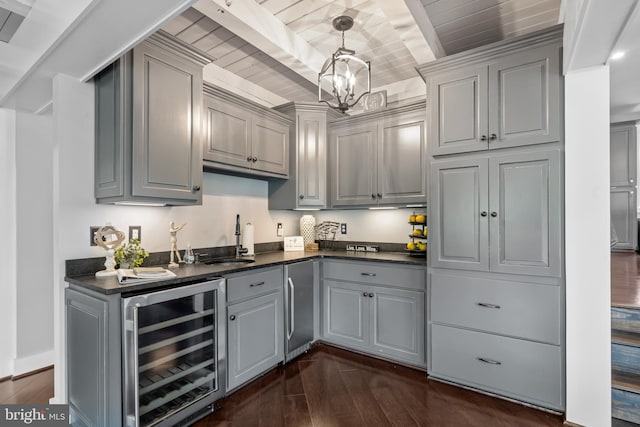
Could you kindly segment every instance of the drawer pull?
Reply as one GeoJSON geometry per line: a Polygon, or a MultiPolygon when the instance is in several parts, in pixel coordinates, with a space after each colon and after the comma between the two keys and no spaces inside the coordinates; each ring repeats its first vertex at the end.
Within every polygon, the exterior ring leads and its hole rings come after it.
{"type": "Polygon", "coordinates": [[[499,309],[502,307],[499,305],[497,305],[489,303],[478,302],[477,305],[482,307],[495,309],[499,309]]]}
{"type": "Polygon", "coordinates": [[[361,275],[364,276],[375,277],[376,275],[375,273],[371,273],[361,272],[361,275]]]}
{"type": "Polygon", "coordinates": [[[477,360],[481,361],[481,362],[493,365],[500,365],[503,364],[499,361],[498,361],[491,359],[479,357],[477,357],[477,360]]]}
{"type": "Polygon", "coordinates": [[[255,284],[250,284],[250,287],[255,287],[264,285],[265,283],[263,280],[262,282],[254,283],[255,284]]]}

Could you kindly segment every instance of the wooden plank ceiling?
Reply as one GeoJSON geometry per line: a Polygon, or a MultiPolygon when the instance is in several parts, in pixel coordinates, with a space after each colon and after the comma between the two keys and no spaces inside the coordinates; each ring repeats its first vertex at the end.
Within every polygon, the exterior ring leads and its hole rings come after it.
{"type": "Polygon", "coordinates": [[[345,46],[356,51],[358,56],[371,61],[373,90],[387,90],[389,102],[394,102],[424,96],[424,84],[415,70],[416,66],[442,56],[557,24],[560,0],[199,0],[194,6],[164,26],[164,30],[214,57],[215,61],[206,67],[204,75],[206,80],[269,106],[291,101],[313,102],[317,101],[317,73],[326,59],[341,44],[341,34],[332,27],[332,18],[341,15],[349,15],[356,21],[353,28],[345,33],[345,46]]]}

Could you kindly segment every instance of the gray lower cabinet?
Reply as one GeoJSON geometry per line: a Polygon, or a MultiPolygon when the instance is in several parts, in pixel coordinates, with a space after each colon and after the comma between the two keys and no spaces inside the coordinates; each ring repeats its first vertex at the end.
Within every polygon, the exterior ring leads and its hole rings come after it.
{"type": "Polygon", "coordinates": [[[433,156],[560,141],[561,137],[561,75],[560,62],[561,30],[556,27],[523,38],[475,49],[467,53],[426,64],[418,69],[427,83],[427,98],[431,102],[428,115],[429,151],[433,156]]]}
{"type": "Polygon", "coordinates": [[[635,123],[617,123],[610,126],[610,155],[611,217],[612,227],[615,232],[616,241],[612,248],[616,250],[634,250],[638,247],[637,234],[637,132],[635,123]]]}
{"type": "Polygon", "coordinates": [[[132,202],[137,203],[159,203],[171,205],[194,205],[202,203],[201,111],[202,107],[202,67],[208,60],[175,47],[181,44],[161,31],[146,40],[95,77],[96,111],[95,196],[98,203],[132,202]]]}
{"type": "Polygon", "coordinates": [[[324,261],[323,298],[323,337],[326,341],[389,358],[420,366],[425,366],[425,330],[424,325],[425,277],[423,268],[404,268],[384,265],[380,263],[354,263],[334,261],[324,261]]]}
{"type": "Polygon", "coordinates": [[[68,288],[65,290],[66,308],[66,343],[67,365],[73,369],[68,369],[68,377],[67,381],[70,423],[77,426],[106,427],[122,426],[122,396],[121,333],[120,294],[110,296],[81,292],[68,288]]]}
{"type": "Polygon", "coordinates": [[[284,317],[283,294],[283,267],[261,269],[250,273],[238,273],[227,276],[227,391],[233,390],[278,364],[284,361],[284,317]]]}
{"type": "Polygon", "coordinates": [[[530,150],[446,160],[436,160],[431,163],[429,231],[430,235],[430,266],[437,267],[531,275],[558,276],[562,273],[562,210],[560,153],[558,149],[541,149],[530,150]]]}
{"type": "Polygon", "coordinates": [[[269,177],[288,178],[289,172],[289,139],[291,120],[282,114],[238,97],[220,88],[204,84],[204,116],[205,140],[203,153],[204,167],[222,172],[269,177]]]}
{"type": "Polygon", "coordinates": [[[337,121],[331,124],[329,152],[331,207],[367,206],[413,204],[424,204],[426,200],[426,181],[425,177],[426,151],[426,133],[423,103],[418,103],[393,111],[387,111],[385,115],[376,114],[337,121]]]}

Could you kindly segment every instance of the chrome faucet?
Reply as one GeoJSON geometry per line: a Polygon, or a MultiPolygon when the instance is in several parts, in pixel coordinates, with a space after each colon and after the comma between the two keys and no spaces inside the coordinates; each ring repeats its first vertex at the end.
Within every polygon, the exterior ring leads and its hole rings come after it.
{"type": "Polygon", "coordinates": [[[240,216],[241,215],[237,214],[236,218],[235,237],[236,235],[235,256],[237,258],[238,258],[243,254],[247,253],[248,249],[247,248],[243,248],[240,244],[240,216]]]}

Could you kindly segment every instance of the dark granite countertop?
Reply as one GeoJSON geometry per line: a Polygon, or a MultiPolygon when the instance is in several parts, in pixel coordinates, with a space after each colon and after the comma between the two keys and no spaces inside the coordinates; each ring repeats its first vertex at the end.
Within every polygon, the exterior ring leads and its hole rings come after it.
{"type": "Polygon", "coordinates": [[[112,294],[147,291],[205,280],[216,277],[220,277],[232,273],[276,265],[286,264],[313,258],[328,258],[378,262],[380,261],[406,264],[420,266],[426,266],[426,259],[418,257],[411,257],[407,253],[391,252],[381,252],[377,253],[331,250],[329,251],[301,252],[285,252],[281,251],[256,254],[254,263],[235,265],[209,265],[201,263],[189,265],[183,264],[178,268],[170,270],[176,274],[175,278],[151,282],[127,284],[122,285],[118,283],[116,276],[97,278],[93,275],[71,276],[64,277],[70,285],[84,288],[107,295],[112,294]]]}

